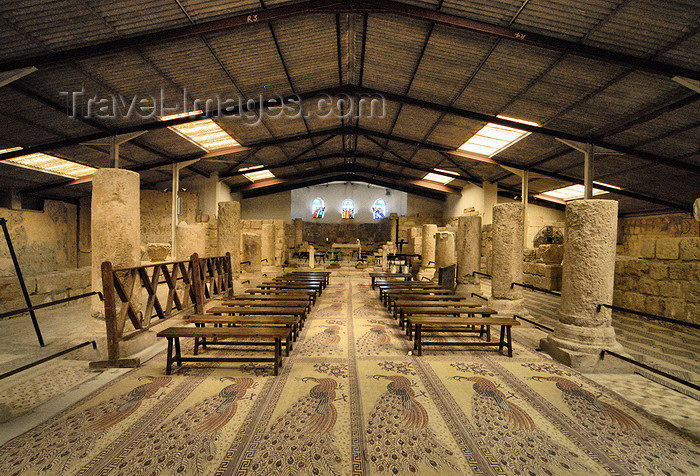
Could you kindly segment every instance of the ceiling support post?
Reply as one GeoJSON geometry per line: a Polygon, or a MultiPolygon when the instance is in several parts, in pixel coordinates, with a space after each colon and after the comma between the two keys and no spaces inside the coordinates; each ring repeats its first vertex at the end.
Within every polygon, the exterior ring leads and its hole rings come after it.
{"type": "Polygon", "coordinates": [[[594,160],[595,156],[594,145],[590,143],[587,143],[585,148],[584,157],[584,199],[591,199],[593,196],[593,187],[594,165],[594,160]]]}
{"type": "Polygon", "coordinates": [[[522,197],[521,199],[523,207],[523,242],[524,248],[528,248],[528,207],[529,185],[529,170],[522,170],[522,183],[521,187],[522,193],[522,197]]]}

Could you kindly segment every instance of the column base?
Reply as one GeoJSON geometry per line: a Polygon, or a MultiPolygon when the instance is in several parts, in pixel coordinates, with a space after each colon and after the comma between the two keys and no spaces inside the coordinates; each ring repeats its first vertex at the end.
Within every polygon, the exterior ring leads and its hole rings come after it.
{"type": "Polygon", "coordinates": [[[417,276],[417,280],[421,281],[426,279],[431,280],[435,277],[436,272],[436,268],[430,267],[425,268],[421,267],[419,271],[417,276]]]}
{"type": "Polygon", "coordinates": [[[556,332],[540,340],[540,345],[541,349],[557,361],[566,365],[582,373],[630,373],[633,371],[631,365],[619,359],[609,356],[602,360],[600,354],[603,349],[613,351],[622,355],[627,355],[622,346],[617,342],[605,346],[584,344],[558,338],[554,335],[556,332]]]}
{"type": "Polygon", "coordinates": [[[479,284],[469,283],[458,283],[455,290],[455,293],[461,295],[469,297],[473,293],[481,294],[481,287],[479,284]]]}
{"type": "Polygon", "coordinates": [[[527,317],[530,315],[528,310],[524,307],[524,298],[512,300],[495,298],[491,296],[488,302],[488,306],[498,312],[498,317],[513,317],[513,315],[517,315],[527,317]]]}

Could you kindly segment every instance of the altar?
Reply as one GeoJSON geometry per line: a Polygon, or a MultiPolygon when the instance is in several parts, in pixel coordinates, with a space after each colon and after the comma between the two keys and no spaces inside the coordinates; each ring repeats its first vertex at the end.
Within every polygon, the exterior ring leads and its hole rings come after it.
{"type": "Polygon", "coordinates": [[[336,260],[339,253],[346,257],[349,253],[352,257],[352,251],[357,249],[358,257],[359,258],[361,254],[361,244],[359,240],[355,243],[333,243],[331,246],[332,260],[336,260]]]}

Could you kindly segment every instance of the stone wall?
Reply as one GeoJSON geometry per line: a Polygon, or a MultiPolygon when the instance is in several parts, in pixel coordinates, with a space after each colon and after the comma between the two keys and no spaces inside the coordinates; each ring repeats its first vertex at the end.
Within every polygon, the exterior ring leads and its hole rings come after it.
{"type": "MultiPolygon", "coordinates": [[[[141,212],[141,244],[144,246],[149,243],[171,243],[171,211],[172,193],[153,190],[141,190],[141,198],[140,202],[141,212]]],[[[182,200],[182,212],[178,217],[178,222],[184,222],[191,224],[196,223],[197,213],[197,193],[191,192],[180,192],[179,196],[182,200]]]]}
{"type": "Polygon", "coordinates": [[[635,310],[700,324],[700,236],[691,238],[664,238],[640,240],[638,245],[641,258],[626,256],[617,256],[615,274],[615,288],[613,304],[635,310]]]}
{"type": "MultiPolygon", "coordinates": [[[[435,224],[439,227],[445,227],[445,219],[439,211],[435,214],[425,214],[421,213],[415,216],[398,216],[398,229],[399,241],[403,240],[408,242],[410,234],[410,229],[414,227],[421,227],[425,224],[435,224]]],[[[390,237],[385,241],[389,240],[393,241],[395,237],[390,237]]]]}
{"type": "Polygon", "coordinates": [[[618,252],[627,256],[636,257],[641,257],[641,247],[645,241],[652,238],[675,237],[700,237],[700,222],[696,221],[689,214],[679,213],[653,216],[621,218],[618,221],[618,242],[619,246],[618,252]]]}
{"type": "MultiPolygon", "coordinates": [[[[60,271],[37,274],[23,274],[32,304],[36,305],[86,293],[91,291],[91,266],[60,271]]],[[[0,278],[0,313],[23,308],[26,306],[17,277],[13,275],[0,278]]]]}
{"type": "Polygon", "coordinates": [[[275,263],[264,263],[264,265],[280,265],[284,264],[286,253],[286,244],[288,240],[286,233],[286,229],[284,220],[278,219],[267,219],[263,220],[241,220],[241,233],[252,233],[261,235],[263,224],[270,224],[274,225],[275,233],[275,263]]]}
{"type": "Polygon", "coordinates": [[[303,222],[303,240],[309,242],[314,242],[319,246],[323,246],[328,238],[328,243],[354,243],[357,239],[361,240],[363,246],[370,243],[382,243],[390,240],[390,220],[387,218],[374,223],[352,223],[330,224],[311,222],[307,221],[303,222]]]}
{"type": "MultiPolygon", "coordinates": [[[[0,209],[0,216],[6,218],[8,230],[23,273],[28,276],[35,274],[77,267],[78,262],[77,241],[77,206],[56,201],[46,200],[43,212],[24,210],[0,209]]],[[[15,277],[15,271],[8,248],[3,237],[0,241],[0,276],[8,276],[15,277]]]]}
{"type": "Polygon", "coordinates": [[[523,283],[540,288],[555,291],[560,291],[561,287],[563,248],[563,245],[551,244],[544,244],[535,249],[526,249],[523,253],[524,257],[523,270],[523,283]]]}

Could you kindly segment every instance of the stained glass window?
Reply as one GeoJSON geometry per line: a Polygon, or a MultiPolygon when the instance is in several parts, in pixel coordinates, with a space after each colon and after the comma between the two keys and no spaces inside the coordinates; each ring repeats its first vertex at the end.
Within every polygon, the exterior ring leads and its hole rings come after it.
{"type": "Polygon", "coordinates": [[[350,219],[354,218],[354,216],[355,208],[353,200],[347,199],[343,201],[342,206],[342,218],[345,219],[350,219]]]}
{"type": "Polygon", "coordinates": [[[315,198],[312,202],[312,214],[313,218],[323,218],[325,211],[325,206],[324,201],[320,198],[315,198]]]}
{"type": "Polygon", "coordinates": [[[382,199],[377,199],[374,204],[372,209],[373,211],[373,215],[374,219],[378,219],[385,218],[386,216],[386,204],[384,200],[382,199]]]}

